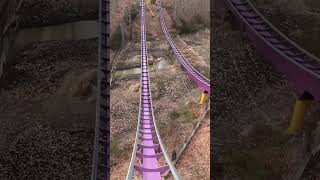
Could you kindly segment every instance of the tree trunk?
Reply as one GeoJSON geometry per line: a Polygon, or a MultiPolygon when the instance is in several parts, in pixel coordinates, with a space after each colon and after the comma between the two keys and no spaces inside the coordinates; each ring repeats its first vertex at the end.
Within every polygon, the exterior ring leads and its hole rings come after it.
{"type": "Polygon", "coordinates": [[[125,42],[125,28],[124,24],[120,24],[121,36],[121,47],[123,47],[125,42]]]}

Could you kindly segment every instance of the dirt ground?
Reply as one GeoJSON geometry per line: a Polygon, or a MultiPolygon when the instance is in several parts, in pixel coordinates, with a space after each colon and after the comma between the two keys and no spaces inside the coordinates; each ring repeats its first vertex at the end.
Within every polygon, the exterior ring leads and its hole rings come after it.
{"type": "MultiPolygon", "coordinates": [[[[187,146],[189,146],[182,156],[178,163],[176,167],[180,173],[180,176],[187,180],[197,179],[206,180],[206,179],[210,179],[210,172],[207,168],[211,167],[210,166],[210,117],[206,117],[206,118],[202,123],[192,140],[192,142],[187,146]]],[[[168,179],[173,179],[170,175],[168,179]]]]}
{"type": "Polygon", "coordinates": [[[63,1],[59,0],[55,1],[47,0],[25,0],[21,9],[20,16],[21,17],[19,25],[21,27],[31,27],[63,23],[72,22],[80,20],[90,20],[98,18],[98,7],[99,9],[98,3],[87,3],[87,5],[83,4],[79,1],[67,0],[63,1]]]}
{"type": "Polygon", "coordinates": [[[8,71],[1,83],[0,94],[1,103],[0,106],[1,131],[0,144],[1,149],[0,164],[0,179],[6,179],[9,177],[15,179],[24,179],[29,178],[36,179],[51,178],[64,179],[69,178],[86,179],[90,176],[91,156],[93,145],[95,113],[95,98],[96,74],[95,69],[97,65],[97,39],[79,41],[59,42],[58,41],[35,43],[16,54],[16,62],[8,71]]]}
{"type": "MultiPolygon", "coordinates": [[[[96,96],[96,76],[98,39],[76,41],[57,41],[35,42],[14,53],[13,61],[6,65],[4,74],[0,81],[0,179],[89,179],[91,172],[91,163],[93,148],[96,96]]],[[[83,2],[67,1],[25,0],[19,15],[19,28],[42,26],[84,20],[98,19],[98,6],[91,5],[83,6],[83,2]]]]}

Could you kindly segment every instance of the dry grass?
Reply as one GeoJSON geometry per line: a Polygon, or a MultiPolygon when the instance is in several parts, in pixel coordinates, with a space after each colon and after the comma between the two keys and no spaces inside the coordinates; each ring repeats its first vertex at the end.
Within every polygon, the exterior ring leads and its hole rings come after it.
{"type": "Polygon", "coordinates": [[[210,1],[208,0],[196,0],[198,1],[190,0],[175,0],[177,9],[176,8],[177,13],[177,17],[178,17],[188,22],[192,21],[193,18],[198,16],[202,18],[204,22],[208,23],[209,22],[210,22],[209,18],[210,18],[209,14],[210,8],[210,1]]]}

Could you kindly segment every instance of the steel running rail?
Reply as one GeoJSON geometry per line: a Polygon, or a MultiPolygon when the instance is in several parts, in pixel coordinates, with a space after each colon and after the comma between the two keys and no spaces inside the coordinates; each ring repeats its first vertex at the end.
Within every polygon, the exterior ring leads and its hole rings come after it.
{"type": "Polygon", "coordinates": [[[261,54],[280,72],[286,75],[288,80],[293,82],[295,89],[299,96],[306,95],[312,95],[316,101],[320,101],[320,60],[316,57],[302,48],[294,42],[288,38],[269,22],[253,5],[249,0],[225,0],[226,7],[232,12],[241,25],[243,31],[253,43],[261,54]]]}
{"type": "Polygon", "coordinates": [[[183,67],[187,72],[187,73],[192,80],[196,83],[203,93],[204,92],[210,94],[210,80],[209,80],[194,68],[188,61],[180,51],[169,33],[165,24],[164,19],[162,12],[161,1],[159,0],[157,0],[156,5],[157,3],[157,12],[159,16],[159,20],[161,25],[161,27],[166,39],[174,52],[176,56],[178,61],[183,67]]]}
{"type": "Polygon", "coordinates": [[[109,143],[110,141],[109,137],[110,131],[110,116],[109,118],[110,111],[110,75],[110,60],[109,56],[110,46],[110,7],[110,0],[99,0],[99,10],[100,30],[99,47],[98,51],[99,55],[98,73],[97,92],[97,98],[95,130],[94,150],[93,155],[92,169],[91,180],[105,180],[110,179],[109,173],[110,171],[109,157],[110,155],[109,143]]]}
{"type": "Polygon", "coordinates": [[[161,140],[160,135],[155,122],[153,110],[152,99],[150,85],[150,79],[148,73],[148,65],[146,41],[145,14],[145,5],[144,0],[140,0],[140,4],[141,28],[141,67],[140,90],[140,96],[139,111],[137,127],[136,135],[130,163],[126,180],[132,180],[134,176],[134,169],[138,171],[142,176],[143,180],[161,180],[161,175],[169,170],[170,170],[175,180],[180,180],[175,168],[170,159],[161,140]],[[168,165],[160,167],[158,165],[158,159],[164,155],[165,160],[168,165]],[[136,164],[137,157],[140,158],[141,166],[136,164]],[[158,141],[157,145],[154,140],[158,141]],[[139,148],[141,151],[137,152],[139,148]]]}

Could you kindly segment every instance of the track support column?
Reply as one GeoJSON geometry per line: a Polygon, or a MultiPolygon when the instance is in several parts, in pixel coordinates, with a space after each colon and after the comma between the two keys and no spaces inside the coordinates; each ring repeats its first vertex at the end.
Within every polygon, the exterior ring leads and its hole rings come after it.
{"type": "Polygon", "coordinates": [[[199,104],[202,105],[204,104],[207,98],[208,94],[207,92],[202,92],[201,95],[199,104]]]}
{"type": "Polygon", "coordinates": [[[311,100],[306,98],[300,98],[298,99],[297,99],[295,104],[292,118],[288,129],[288,133],[292,135],[295,134],[303,129],[304,123],[304,119],[305,113],[311,102],[311,100]]]}

